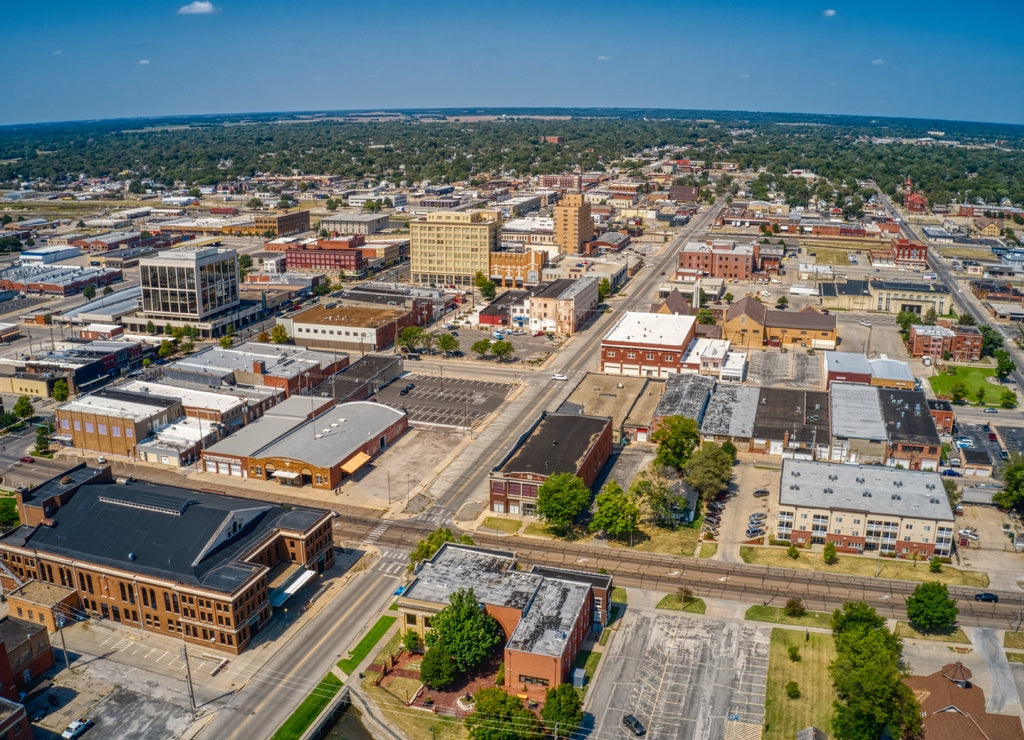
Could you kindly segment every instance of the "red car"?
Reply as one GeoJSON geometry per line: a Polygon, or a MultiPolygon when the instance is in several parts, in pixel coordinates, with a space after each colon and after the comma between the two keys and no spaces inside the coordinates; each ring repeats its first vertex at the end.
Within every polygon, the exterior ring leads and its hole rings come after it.
{"type": "Polygon", "coordinates": [[[20,462],[27,463],[33,463],[34,461],[33,457],[28,456],[24,456],[20,458],[19,457],[20,462]]]}

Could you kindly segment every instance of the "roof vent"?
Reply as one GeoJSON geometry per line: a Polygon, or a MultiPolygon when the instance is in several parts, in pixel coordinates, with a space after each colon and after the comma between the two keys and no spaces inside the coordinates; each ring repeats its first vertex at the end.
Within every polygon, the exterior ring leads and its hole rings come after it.
{"type": "Polygon", "coordinates": [[[133,552],[129,552],[128,557],[129,561],[135,561],[137,558],[136,554],[133,552]]]}

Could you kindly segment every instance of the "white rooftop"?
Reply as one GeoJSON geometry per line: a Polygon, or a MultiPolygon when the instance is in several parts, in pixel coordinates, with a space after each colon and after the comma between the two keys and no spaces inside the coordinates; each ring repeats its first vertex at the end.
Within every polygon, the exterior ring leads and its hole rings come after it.
{"type": "Polygon", "coordinates": [[[833,436],[846,439],[887,440],[885,421],[879,401],[877,388],[869,385],[841,382],[833,382],[830,389],[832,432],[833,436]]]}
{"type": "Polygon", "coordinates": [[[209,391],[200,390],[169,384],[138,380],[134,380],[117,387],[117,389],[180,399],[185,407],[212,409],[225,413],[237,407],[246,405],[244,400],[237,396],[209,391]]]}
{"type": "Polygon", "coordinates": [[[627,312],[604,338],[604,342],[614,344],[635,344],[664,345],[684,347],[692,336],[696,319],[691,316],[634,312],[627,312]]]}
{"type": "Polygon", "coordinates": [[[918,325],[912,325],[912,328],[916,334],[924,336],[941,337],[955,337],[955,332],[948,328],[940,326],[918,325]]]}

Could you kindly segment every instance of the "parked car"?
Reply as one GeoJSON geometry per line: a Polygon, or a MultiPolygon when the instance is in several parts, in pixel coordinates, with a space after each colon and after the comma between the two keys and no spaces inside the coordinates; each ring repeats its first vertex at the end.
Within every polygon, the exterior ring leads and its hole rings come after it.
{"type": "Polygon", "coordinates": [[[1008,451],[1005,449],[1001,449],[999,453],[1000,457],[1004,460],[1008,460],[1009,456],[1008,451]]]}
{"type": "Polygon", "coordinates": [[[70,723],[68,727],[62,732],[61,737],[65,740],[73,740],[79,737],[95,724],[88,718],[83,717],[70,723]]]}
{"type": "Polygon", "coordinates": [[[762,497],[766,497],[769,495],[769,491],[763,488],[762,489],[758,489],[754,491],[753,495],[758,498],[762,497]]]}
{"type": "Polygon", "coordinates": [[[749,528],[746,532],[746,537],[749,539],[758,538],[764,536],[766,530],[762,528],[758,528],[753,530],[749,528]]]}
{"type": "Polygon", "coordinates": [[[558,381],[567,381],[568,379],[566,375],[558,373],[556,373],[552,375],[552,379],[558,381]]]}
{"type": "Polygon", "coordinates": [[[996,441],[998,440],[997,436],[994,432],[990,432],[989,431],[988,436],[989,441],[996,441]]]}
{"type": "Polygon", "coordinates": [[[961,473],[955,470],[947,469],[942,472],[942,476],[953,477],[961,477],[961,473]]]}
{"type": "Polygon", "coordinates": [[[998,413],[998,409],[994,408],[985,408],[983,413],[989,413],[994,414],[998,413]]]}
{"type": "Polygon", "coordinates": [[[866,320],[859,320],[858,323],[859,324],[866,327],[870,327],[872,323],[866,320]]]}
{"type": "Polygon", "coordinates": [[[23,456],[19,458],[20,462],[25,463],[33,463],[34,461],[33,457],[27,456],[23,456]]]}
{"type": "Polygon", "coordinates": [[[752,522],[760,522],[766,520],[767,516],[764,512],[759,512],[750,515],[749,520],[752,522]]]}
{"type": "Polygon", "coordinates": [[[403,388],[399,393],[400,396],[404,396],[408,395],[410,391],[409,390],[408,388],[403,388]]]}
{"type": "Polygon", "coordinates": [[[623,715],[622,726],[635,737],[641,737],[645,735],[646,731],[644,726],[636,717],[631,714],[623,715]]]}
{"type": "Polygon", "coordinates": [[[998,603],[999,600],[998,595],[990,592],[983,592],[975,595],[975,600],[978,601],[998,603]]]}

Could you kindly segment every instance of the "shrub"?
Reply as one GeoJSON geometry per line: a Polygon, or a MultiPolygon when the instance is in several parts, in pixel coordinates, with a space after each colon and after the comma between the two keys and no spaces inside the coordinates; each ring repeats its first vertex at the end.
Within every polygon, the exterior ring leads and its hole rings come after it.
{"type": "Polygon", "coordinates": [[[411,653],[415,652],[418,648],[420,644],[420,635],[413,629],[408,629],[403,635],[402,641],[404,649],[408,652],[411,653]]]}
{"type": "Polygon", "coordinates": [[[938,556],[933,556],[929,561],[929,568],[930,572],[935,573],[941,572],[942,568],[942,559],[938,556]]]}
{"type": "Polygon", "coordinates": [[[794,559],[799,558],[799,551],[795,545],[791,544],[787,551],[788,556],[794,559]]]}
{"type": "Polygon", "coordinates": [[[799,662],[801,658],[798,646],[794,645],[788,646],[788,651],[789,659],[793,662],[799,662]]]}
{"type": "Polygon", "coordinates": [[[799,688],[797,682],[791,681],[787,683],[785,688],[787,696],[791,699],[796,699],[800,697],[801,693],[799,688]]]}
{"type": "Polygon", "coordinates": [[[424,684],[433,689],[442,689],[450,685],[455,681],[457,673],[455,664],[450,655],[441,645],[436,645],[426,652],[421,664],[420,675],[424,684]]]}
{"type": "Polygon", "coordinates": [[[499,667],[495,677],[494,682],[496,686],[500,686],[504,684],[505,678],[505,665],[503,661],[499,667]]]}
{"type": "Polygon", "coordinates": [[[829,565],[835,565],[839,560],[836,550],[835,544],[831,542],[827,542],[824,548],[823,557],[824,562],[829,565]]]}
{"type": "Polygon", "coordinates": [[[802,600],[797,597],[791,597],[786,603],[783,611],[786,616],[793,617],[801,617],[805,615],[807,610],[802,600]]]}

